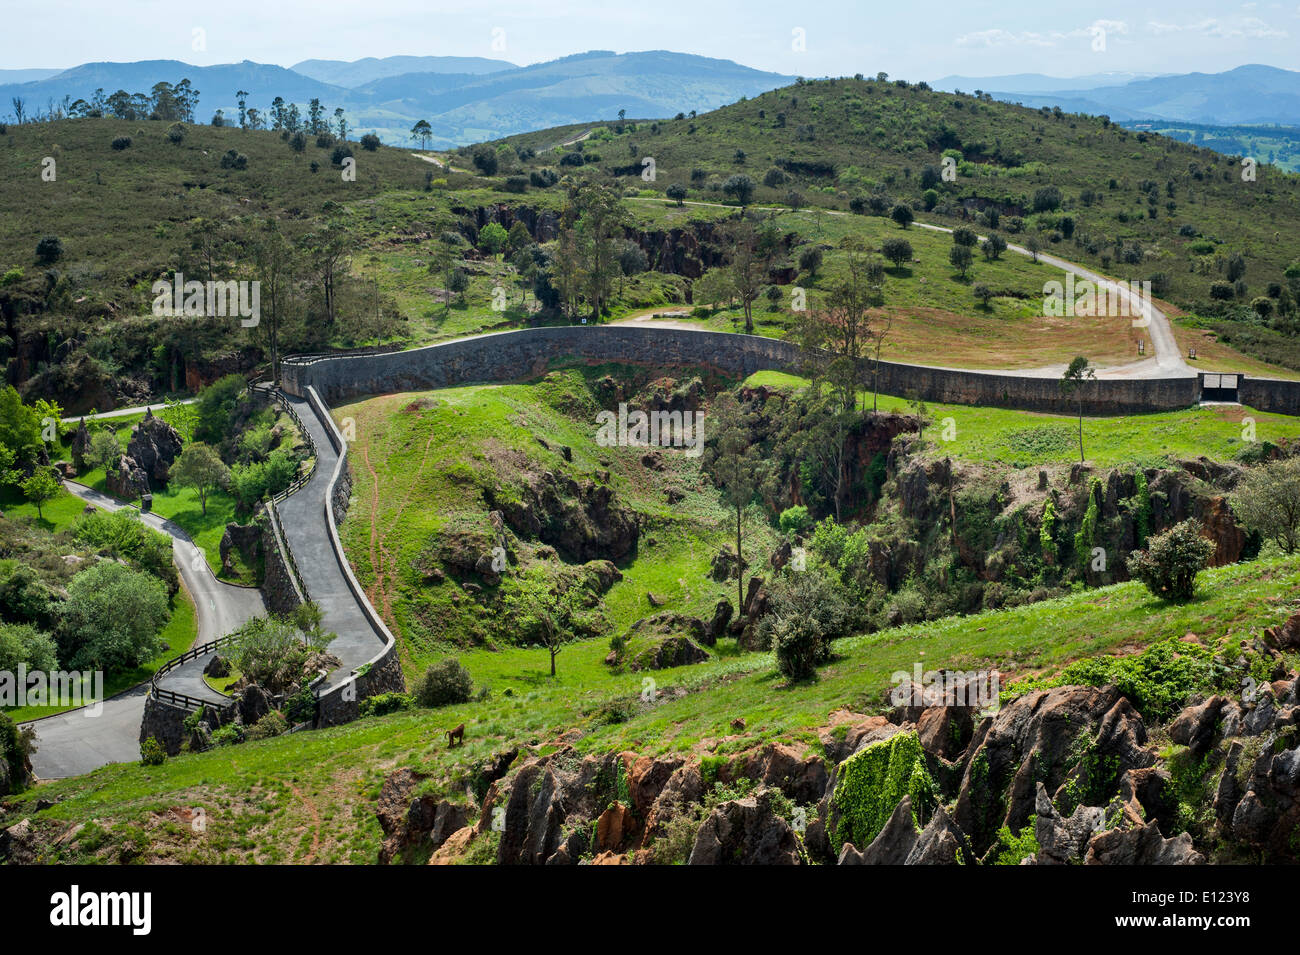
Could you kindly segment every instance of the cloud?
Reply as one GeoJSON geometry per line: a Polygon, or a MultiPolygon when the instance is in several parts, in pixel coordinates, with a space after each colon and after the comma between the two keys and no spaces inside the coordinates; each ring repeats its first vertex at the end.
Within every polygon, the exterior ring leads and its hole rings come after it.
{"type": "Polygon", "coordinates": [[[1093,37],[1100,33],[1104,34],[1123,35],[1128,34],[1128,24],[1124,21],[1098,19],[1088,26],[1067,31],[1053,31],[1045,33],[1030,31],[1014,32],[998,28],[968,33],[956,38],[955,42],[957,46],[987,48],[1013,46],[1054,47],[1067,40],[1093,37]]]}
{"type": "Polygon", "coordinates": [[[1181,24],[1152,21],[1147,24],[1148,31],[1157,35],[1165,35],[1181,33],[1191,33],[1219,39],[1266,39],[1285,38],[1289,35],[1287,31],[1273,27],[1257,17],[1237,17],[1229,19],[1209,17],[1197,21],[1181,24]]]}

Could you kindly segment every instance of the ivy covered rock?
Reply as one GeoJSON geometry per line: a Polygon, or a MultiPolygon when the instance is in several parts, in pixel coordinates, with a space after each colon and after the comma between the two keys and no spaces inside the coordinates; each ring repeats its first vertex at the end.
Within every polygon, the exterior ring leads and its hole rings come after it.
{"type": "Polygon", "coordinates": [[[846,842],[860,848],[870,845],[885,827],[905,796],[909,799],[914,821],[921,826],[928,822],[939,801],[938,788],[928,769],[919,738],[915,732],[905,732],[863,747],[837,767],[827,809],[825,829],[831,851],[837,853],[846,842]]]}

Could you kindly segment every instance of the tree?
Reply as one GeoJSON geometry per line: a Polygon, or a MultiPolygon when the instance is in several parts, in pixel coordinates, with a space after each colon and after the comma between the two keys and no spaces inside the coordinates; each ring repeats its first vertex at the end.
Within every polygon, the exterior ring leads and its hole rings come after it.
{"type": "Polygon", "coordinates": [[[372,152],[376,151],[381,144],[381,141],[378,136],[372,133],[369,133],[362,136],[359,142],[363,149],[372,152]]]}
{"type": "Polygon", "coordinates": [[[1197,576],[1207,565],[1215,550],[1215,545],[1203,535],[1203,525],[1194,518],[1180,523],[1164,533],[1151,538],[1147,550],[1132,552],[1126,564],[1131,576],[1142,581],[1153,596],[1172,601],[1188,601],[1194,596],[1197,576]]]}
{"type": "Polygon", "coordinates": [[[738,174],[729,177],[723,184],[723,192],[743,207],[748,205],[752,199],[755,188],[755,183],[748,175],[738,174]]]}
{"type": "Polygon", "coordinates": [[[959,272],[961,279],[967,278],[968,271],[973,261],[973,254],[970,248],[964,245],[955,245],[950,249],[949,256],[950,262],[959,272]]]}
{"type": "Polygon", "coordinates": [[[326,320],[330,327],[334,326],[337,316],[337,288],[339,276],[348,274],[352,251],[356,245],[354,237],[342,220],[335,220],[328,223],[324,230],[307,234],[301,241],[300,247],[305,255],[310,273],[320,283],[326,320]]]}
{"type": "Polygon", "coordinates": [[[496,222],[490,222],[479,232],[478,241],[478,249],[494,256],[504,248],[508,240],[508,234],[505,228],[496,222]]]}
{"type": "Polygon", "coordinates": [[[975,297],[985,309],[989,308],[991,299],[994,297],[993,289],[985,283],[977,283],[972,290],[975,297]]]}
{"type": "Polygon", "coordinates": [[[574,638],[581,622],[583,593],[580,588],[565,581],[552,584],[543,567],[535,565],[521,574],[515,574],[508,578],[503,589],[503,602],[514,624],[526,639],[538,641],[547,651],[550,659],[550,674],[553,679],[556,674],[556,659],[566,642],[574,638]]]}
{"type": "Polygon", "coordinates": [[[248,91],[240,90],[236,93],[239,115],[239,124],[241,129],[247,129],[247,98],[249,95],[248,91]]]}
{"type": "Polygon", "coordinates": [[[992,261],[997,260],[1007,247],[1007,241],[999,234],[995,232],[989,235],[980,246],[987,260],[992,261]]]}
{"type": "Polygon", "coordinates": [[[427,149],[429,140],[432,135],[432,128],[430,124],[427,120],[422,119],[415,123],[411,130],[411,136],[413,140],[419,142],[422,149],[427,149]]]}
{"type": "Polygon", "coordinates": [[[1085,380],[1094,380],[1096,376],[1095,371],[1086,358],[1081,355],[1072,360],[1062,377],[1060,385],[1062,392],[1068,397],[1073,395],[1077,398],[1078,407],[1080,462],[1084,462],[1083,417],[1083,392],[1082,385],[1085,380]]]}
{"type": "Polygon", "coordinates": [[[496,154],[491,148],[484,146],[475,150],[472,155],[473,164],[483,176],[495,176],[498,169],[498,159],[496,154]]]}
{"type": "Polygon", "coordinates": [[[56,263],[63,255],[63,244],[57,236],[45,236],[38,242],[35,252],[37,263],[47,265],[56,263]]]}
{"type": "Polygon", "coordinates": [[[714,436],[714,451],[710,469],[715,482],[722,488],[725,500],[735,511],[736,554],[737,559],[738,614],[744,614],[743,514],[752,502],[761,484],[762,463],[758,449],[752,442],[753,415],[731,394],[723,394],[716,399],[710,414],[714,436]]]}
{"type": "Polygon", "coordinates": [[[972,229],[963,226],[954,229],[952,235],[954,245],[972,248],[977,244],[978,239],[977,235],[972,229]]]}
{"type": "Polygon", "coordinates": [[[1238,486],[1233,509],[1246,527],[1275,542],[1282,551],[1289,555],[1300,551],[1300,457],[1291,457],[1280,460],[1270,461],[1250,469],[1244,474],[1238,486]]]}
{"type": "Polygon", "coordinates": [[[753,305],[760,294],[768,276],[770,259],[767,246],[750,220],[742,218],[727,225],[723,233],[731,245],[728,263],[732,287],[740,301],[744,319],[746,334],[754,334],[753,305]]]}
{"type": "Polygon", "coordinates": [[[96,432],[91,439],[89,450],[87,457],[90,462],[97,467],[103,469],[106,473],[113,469],[123,454],[123,450],[113,429],[109,427],[96,432]]]}
{"type": "Polygon", "coordinates": [[[38,511],[38,519],[43,520],[43,505],[57,497],[61,490],[61,483],[55,476],[51,469],[44,467],[37,467],[31,476],[22,481],[21,486],[24,496],[36,506],[38,511]]]}
{"type": "Polygon", "coordinates": [[[901,269],[904,265],[912,260],[914,252],[910,243],[903,239],[891,238],[883,241],[881,247],[881,254],[887,259],[893,263],[896,269],[901,269]]]}
{"type": "Polygon", "coordinates": [[[679,207],[683,205],[688,193],[686,187],[678,183],[674,183],[667,188],[666,192],[666,196],[670,199],[676,202],[679,207]]]}
{"type": "Polygon", "coordinates": [[[578,264],[579,286],[591,309],[591,318],[594,323],[600,320],[612,291],[613,281],[620,271],[619,258],[623,242],[623,226],[627,213],[620,195],[610,188],[595,182],[588,182],[579,187],[572,199],[572,213],[577,216],[573,228],[578,264]]]}
{"type": "Polygon", "coordinates": [[[157,636],[169,617],[166,586],[148,573],[135,570],[114,561],[99,561],[74,576],[70,582],[59,630],[61,655],[72,669],[116,670],[133,668],[157,655],[162,650],[157,636]]]}
{"type": "Polygon", "coordinates": [[[265,335],[270,355],[272,381],[279,384],[279,344],[280,332],[290,307],[289,300],[297,274],[298,263],[295,247],[280,230],[276,219],[269,219],[252,243],[252,254],[254,269],[261,283],[260,310],[257,328],[265,335]]]}
{"type": "Polygon", "coordinates": [[[209,446],[200,442],[191,442],[183,450],[170,472],[171,479],[182,486],[192,488],[200,500],[202,513],[206,516],[206,501],[212,492],[226,485],[230,478],[230,473],[215,451],[209,446]]]}
{"type": "Polygon", "coordinates": [[[902,203],[898,203],[892,209],[890,215],[892,220],[905,230],[914,221],[914,215],[913,211],[909,205],[902,203]]]}
{"type": "Polygon", "coordinates": [[[1031,233],[1025,240],[1025,247],[1031,254],[1034,263],[1038,263],[1039,259],[1039,254],[1042,249],[1042,241],[1037,233],[1031,233]]]}
{"type": "Polygon", "coordinates": [[[843,595],[843,588],[817,565],[805,570],[780,576],[772,584],[769,591],[770,613],[761,620],[759,634],[765,644],[770,643],[780,672],[792,683],[815,677],[817,666],[829,661],[832,651],[832,640],[848,632],[850,617],[849,606],[843,595]]]}

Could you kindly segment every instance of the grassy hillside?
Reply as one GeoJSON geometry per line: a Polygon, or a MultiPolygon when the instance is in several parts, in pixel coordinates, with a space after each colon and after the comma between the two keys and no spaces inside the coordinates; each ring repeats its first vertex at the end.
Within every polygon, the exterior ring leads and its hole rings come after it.
{"type": "MultiPolygon", "coordinates": [[[[596,415],[609,401],[596,398],[600,381],[610,375],[648,387],[655,375],[625,367],[597,366],[554,372],[531,384],[471,387],[389,395],[334,407],[337,422],[351,421],[357,435],[352,451],[354,503],[342,528],[343,543],[364,587],[399,639],[408,677],[456,647],[483,645],[507,648],[519,638],[500,608],[498,586],[457,570],[458,551],[467,551],[470,564],[496,543],[488,515],[493,501],[520,493],[512,488],[531,474],[551,473],[612,488],[616,501],[635,512],[641,534],[635,552],[615,561],[623,575],[602,598],[601,611],[609,633],[622,633],[633,621],[656,612],[646,594],[654,593],[660,609],[709,618],[720,596],[735,597],[735,584],[716,583],[707,576],[712,556],[735,538],[728,515],[700,472],[699,460],[674,449],[661,452],[662,470],[642,466],[643,448],[598,446],[596,415]],[[457,577],[483,588],[481,595],[457,586],[457,577]],[[452,577],[445,582],[435,579],[434,569],[445,569],[452,577]],[[686,497],[670,504],[669,489],[686,497]]],[[[541,553],[540,542],[510,534],[510,575],[537,564],[559,573],[559,562],[541,553]]],[[[767,554],[772,530],[752,526],[747,544],[767,554]]],[[[628,397],[630,407],[647,407],[634,397],[628,397]]],[[[669,391],[679,382],[662,378],[669,391]]]]}
{"type": "Polygon", "coordinates": [[[764,741],[787,741],[800,748],[819,745],[816,732],[840,709],[869,714],[880,707],[892,673],[923,660],[926,667],[998,667],[1006,679],[1053,673],[1080,656],[1134,651],[1160,639],[1193,633],[1206,642],[1228,634],[1243,638],[1293,612],[1300,565],[1294,558],[1266,560],[1207,571],[1200,596],[1188,606],[1165,605],[1131,582],[1031,606],[845,639],[817,682],[784,689],[769,654],[721,655],[708,663],[656,674],[659,692],[654,702],[641,702],[639,674],[613,675],[602,663],[604,644],[593,640],[569,648],[554,682],[548,678],[544,651],[525,649],[461,654],[477,683],[492,689],[488,700],[437,710],[420,710],[173,759],[161,766],[117,765],[42,787],[13,799],[17,818],[39,797],[56,803],[38,816],[41,826],[84,826],[55,849],[51,861],[306,862],[374,862],[383,837],[374,810],[383,776],[398,765],[429,773],[428,790],[460,796],[481,763],[503,748],[523,744],[540,753],[552,752],[564,731],[580,752],[684,752],[725,756],[764,741]],[[443,730],[464,720],[465,748],[447,750],[443,730]],[[198,808],[206,814],[206,831],[197,833],[189,822],[198,808]],[[745,718],[742,732],[730,723],[745,718]]]}
{"type": "MultiPolygon", "coordinates": [[[[624,125],[608,124],[568,151],[581,151],[600,171],[642,189],[641,157],[655,158],[657,191],[677,182],[688,187],[691,198],[715,199],[727,177],[743,173],[758,183],[755,202],[781,202],[793,188],[814,204],[846,210],[853,198],[879,192],[894,201],[921,202],[923,170],[951,154],[958,162],[956,182],[937,182],[937,205],[924,218],[947,224],[991,206],[1000,210],[1002,230],[1013,216],[1023,218],[1025,232],[1040,232],[1049,251],[1112,270],[1119,278],[1147,278],[1162,272],[1169,284],[1169,297],[1183,305],[1208,301],[1210,282],[1222,278],[1227,256],[1237,251],[1246,257],[1248,295],[1258,295],[1300,256],[1295,220],[1300,216],[1300,176],[1261,164],[1255,182],[1242,182],[1239,160],[1157,135],[1119,128],[1100,118],[1035,110],[902,84],[842,79],[807,82],[773,91],[701,116],[624,125]],[[1060,208],[1034,212],[1035,192],[1052,185],[1061,191],[1060,208]],[[788,180],[774,186],[763,185],[769,168],[783,168],[788,180]],[[1073,234],[1065,238],[1061,219],[1073,219],[1073,234]]],[[[495,148],[530,147],[538,153],[524,163],[527,168],[557,164],[556,130],[506,139],[495,148]]],[[[471,150],[457,154],[468,165],[471,150]]]]}

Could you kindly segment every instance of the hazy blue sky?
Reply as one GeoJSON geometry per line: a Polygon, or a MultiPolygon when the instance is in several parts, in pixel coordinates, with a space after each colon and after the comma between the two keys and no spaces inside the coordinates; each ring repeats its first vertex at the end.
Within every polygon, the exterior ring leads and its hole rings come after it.
{"type": "Polygon", "coordinates": [[[8,19],[0,50],[0,67],[67,67],[95,60],[176,59],[203,65],[248,59],[287,66],[306,58],[352,59],[399,54],[488,56],[525,64],[592,49],[634,50],[669,49],[735,60],[757,68],[811,76],[885,72],[910,80],[934,79],[947,74],[988,75],[1024,71],[1069,76],[1108,71],[1163,72],[1218,71],[1246,63],[1263,63],[1300,70],[1300,2],[1193,3],[1165,1],[1145,4],[1023,0],[984,4],[945,0],[894,2],[831,0],[557,0],[316,0],[310,3],[245,0],[185,4],[170,0],[107,2],[99,0],[45,0],[8,19]]]}

